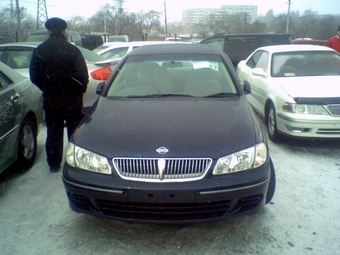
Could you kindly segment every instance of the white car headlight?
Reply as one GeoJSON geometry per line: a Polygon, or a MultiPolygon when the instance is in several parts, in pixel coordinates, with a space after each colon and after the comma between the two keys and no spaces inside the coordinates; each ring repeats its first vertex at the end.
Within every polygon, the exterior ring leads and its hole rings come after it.
{"type": "Polygon", "coordinates": [[[216,175],[232,173],[251,169],[256,168],[262,166],[266,162],[267,158],[267,147],[263,142],[255,146],[235,153],[221,158],[218,161],[213,171],[213,174],[216,175]]]}
{"type": "Polygon", "coordinates": [[[84,149],[77,146],[72,143],[67,144],[66,157],[66,161],[69,165],[85,170],[103,174],[111,174],[111,168],[108,162],[107,158],[104,157],[84,149]]]}
{"type": "Polygon", "coordinates": [[[309,105],[299,104],[289,103],[285,103],[282,107],[282,109],[288,112],[299,114],[321,115],[328,115],[328,113],[326,109],[321,105],[309,105]]]}

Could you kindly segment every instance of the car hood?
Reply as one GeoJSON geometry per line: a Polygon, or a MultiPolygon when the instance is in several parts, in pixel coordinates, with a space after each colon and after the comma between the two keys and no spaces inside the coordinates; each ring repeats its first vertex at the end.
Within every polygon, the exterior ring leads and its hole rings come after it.
{"type": "Polygon", "coordinates": [[[109,158],[117,156],[148,157],[206,157],[217,158],[252,146],[263,139],[262,135],[257,122],[244,97],[237,97],[222,99],[183,100],[179,99],[148,99],[144,100],[132,99],[111,100],[100,96],[89,115],[85,117],[75,133],[73,141],[76,145],[109,158]],[[160,155],[155,151],[162,146],[170,150],[164,155],[160,155]]]}
{"type": "Polygon", "coordinates": [[[338,84],[340,84],[340,76],[312,76],[308,77],[295,77],[275,78],[275,82],[285,90],[291,97],[295,98],[299,97],[310,98],[337,97],[340,97],[340,91],[338,88],[338,84]]]}

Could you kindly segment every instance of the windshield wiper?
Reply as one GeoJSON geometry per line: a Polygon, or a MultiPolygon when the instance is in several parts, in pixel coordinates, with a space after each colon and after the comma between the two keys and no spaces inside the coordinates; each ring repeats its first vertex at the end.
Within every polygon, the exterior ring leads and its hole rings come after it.
{"type": "Polygon", "coordinates": [[[131,98],[157,98],[174,97],[193,97],[192,95],[178,94],[151,94],[149,95],[130,95],[126,97],[131,98]]]}
{"type": "Polygon", "coordinates": [[[214,98],[225,97],[229,97],[238,96],[238,94],[234,93],[215,93],[217,94],[212,94],[204,97],[207,98],[214,98]]]}

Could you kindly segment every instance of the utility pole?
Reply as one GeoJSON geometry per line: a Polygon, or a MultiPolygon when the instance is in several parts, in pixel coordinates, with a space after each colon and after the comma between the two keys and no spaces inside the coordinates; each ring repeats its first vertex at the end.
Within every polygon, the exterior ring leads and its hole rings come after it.
{"type": "Polygon", "coordinates": [[[289,31],[289,27],[290,23],[289,25],[290,21],[290,12],[291,0],[288,0],[288,7],[287,18],[286,29],[286,33],[290,32],[289,31]]]}
{"type": "Polygon", "coordinates": [[[44,0],[38,0],[37,7],[37,20],[36,27],[37,31],[40,27],[40,26],[44,24],[48,18],[47,10],[46,5],[46,1],[44,0]]]}
{"type": "Polygon", "coordinates": [[[167,38],[168,35],[167,20],[166,5],[166,1],[164,0],[164,8],[165,22],[165,32],[167,38]]]}
{"type": "Polygon", "coordinates": [[[20,13],[19,0],[16,0],[16,9],[17,25],[17,32],[16,39],[17,37],[17,42],[20,42],[21,40],[21,19],[20,15],[21,17],[20,13]]]}

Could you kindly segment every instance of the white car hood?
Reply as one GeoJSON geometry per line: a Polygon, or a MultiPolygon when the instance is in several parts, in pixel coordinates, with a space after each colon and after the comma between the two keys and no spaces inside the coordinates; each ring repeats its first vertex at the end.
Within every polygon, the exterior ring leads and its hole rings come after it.
{"type": "Polygon", "coordinates": [[[294,98],[299,97],[311,98],[330,97],[340,97],[340,76],[311,76],[309,77],[292,77],[278,78],[274,78],[275,82],[285,90],[290,96],[294,98]]]}

